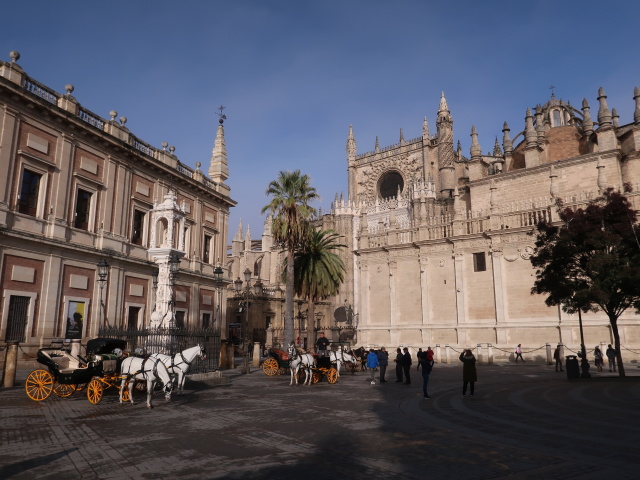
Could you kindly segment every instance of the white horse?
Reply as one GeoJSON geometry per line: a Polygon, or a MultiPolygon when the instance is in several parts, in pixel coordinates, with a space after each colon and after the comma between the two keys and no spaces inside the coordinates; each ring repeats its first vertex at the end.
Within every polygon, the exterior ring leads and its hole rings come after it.
{"type": "Polygon", "coordinates": [[[298,372],[302,367],[305,372],[305,380],[302,385],[310,385],[312,378],[312,367],[316,364],[313,355],[307,353],[305,354],[300,354],[293,343],[288,347],[289,361],[289,366],[291,373],[291,379],[290,386],[293,385],[294,379],[297,386],[298,384],[298,372]]]}
{"type": "Polygon", "coordinates": [[[177,393],[179,394],[183,393],[183,389],[187,373],[191,364],[198,355],[203,361],[206,357],[205,349],[202,345],[198,344],[174,355],[173,357],[165,354],[157,353],[152,354],[150,358],[159,358],[167,368],[169,372],[172,376],[177,376],[177,393]]]}
{"type": "Polygon", "coordinates": [[[336,362],[338,377],[340,376],[340,370],[342,365],[348,362],[352,363],[355,365],[357,361],[356,357],[346,352],[341,347],[336,351],[330,351],[330,359],[332,363],[336,362]]]}
{"type": "Polygon", "coordinates": [[[165,393],[165,398],[169,399],[172,388],[172,380],[166,367],[160,359],[128,357],[123,360],[121,367],[121,374],[122,378],[119,399],[120,403],[123,404],[123,394],[126,383],[129,381],[128,389],[131,404],[134,404],[133,395],[133,391],[135,380],[146,380],[147,384],[147,408],[153,408],[151,400],[155,385],[159,380],[163,385],[163,389],[165,393]]]}

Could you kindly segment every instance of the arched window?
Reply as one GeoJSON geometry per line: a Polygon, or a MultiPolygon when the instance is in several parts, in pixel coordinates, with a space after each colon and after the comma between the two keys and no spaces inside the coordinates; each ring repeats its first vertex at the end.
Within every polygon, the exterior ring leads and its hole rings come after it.
{"type": "Polygon", "coordinates": [[[554,109],[552,112],[553,126],[556,127],[564,125],[563,117],[560,110],[554,109]]]}
{"type": "Polygon", "coordinates": [[[398,196],[398,191],[403,192],[404,183],[402,175],[396,171],[387,171],[381,178],[379,185],[379,191],[380,197],[384,199],[398,196]]]}

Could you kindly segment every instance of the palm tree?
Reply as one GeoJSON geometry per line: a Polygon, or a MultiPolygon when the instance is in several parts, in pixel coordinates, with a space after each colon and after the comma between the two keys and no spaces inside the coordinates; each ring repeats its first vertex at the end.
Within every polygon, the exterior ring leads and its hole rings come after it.
{"type": "Polygon", "coordinates": [[[314,336],[315,303],[338,293],[340,287],[344,280],[345,266],[343,261],[334,251],[347,247],[338,243],[339,235],[332,230],[316,230],[309,225],[305,241],[301,249],[295,252],[294,259],[294,279],[295,293],[299,296],[305,298],[308,303],[307,326],[307,348],[311,348],[315,341],[314,336]]]}
{"type": "Polygon", "coordinates": [[[284,341],[286,346],[293,342],[294,330],[294,252],[301,245],[305,235],[306,223],[316,212],[308,203],[312,200],[319,199],[316,189],[310,186],[310,177],[297,170],[292,172],[288,171],[280,171],[276,180],[271,181],[265,193],[272,198],[270,203],[261,209],[261,213],[269,212],[273,217],[272,224],[272,234],[275,242],[281,246],[287,253],[287,257],[285,289],[285,322],[284,341]]]}

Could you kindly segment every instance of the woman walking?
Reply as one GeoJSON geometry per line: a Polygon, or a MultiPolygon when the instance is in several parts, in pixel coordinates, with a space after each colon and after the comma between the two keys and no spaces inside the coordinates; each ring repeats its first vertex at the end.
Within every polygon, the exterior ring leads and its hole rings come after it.
{"type": "Polygon", "coordinates": [[[474,385],[477,380],[476,363],[475,357],[470,349],[466,349],[460,354],[459,358],[463,363],[463,385],[462,396],[466,397],[467,385],[470,384],[470,395],[474,397],[474,385]]]}

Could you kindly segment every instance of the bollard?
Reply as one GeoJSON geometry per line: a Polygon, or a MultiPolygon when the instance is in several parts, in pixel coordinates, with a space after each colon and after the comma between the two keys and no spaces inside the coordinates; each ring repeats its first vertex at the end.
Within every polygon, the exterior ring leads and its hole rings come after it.
{"type": "Polygon", "coordinates": [[[7,345],[6,350],[3,387],[7,388],[14,387],[15,383],[16,371],[17,364],[18,342],[8,342],[7,345]]]}
{"type": "Polygon", "coordinates": [[[261,353],[260,342],[254,342],[253,349],[253,357],[252,364],[255,368],[260,366],[261,353]]]}
{"type": "Polygon", "coordinates": [[[480,364],[484,362],[484,360],[482,356],[482,353],[481,344],[477,344],[476,349],[476,355],[478,363],[480,364]]]}
{"type": "Polygon", "coordinates": [[[546,350],[547,364],[550,365],[554,364],[556,362],[554,362],[550,343],[546,343],[545,346],[546,346],[546,350]]]}
{"type": "Polygon", "coordinates": [[[440,344],[436,344],[436,362],[438,363],[442,363],[442,359],[441,350],[440,344]]]}
{"type": "Polygon", "coordinates": [[[451,363],[450,358],[450,348],[449,344],[445,344],[445,349],[446,363],[449,364],[451,363]]]}
{"type": "Polygon", "coordinates": [[[487,344],[488,354],[488,362],[489,364],[493,364],[494,363],[493,352],[493,345],[490,343],[487,344]]]}

